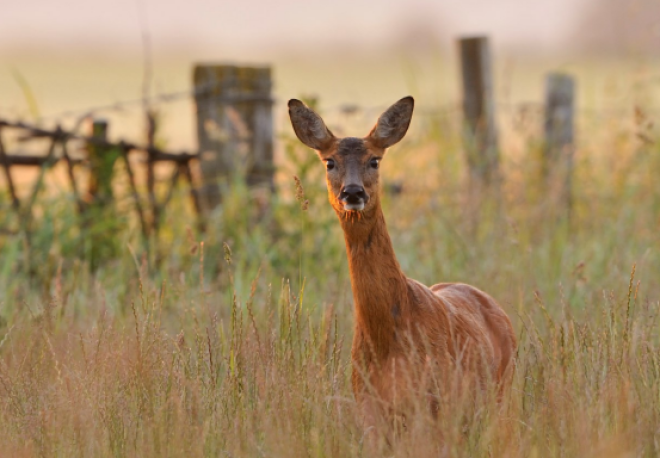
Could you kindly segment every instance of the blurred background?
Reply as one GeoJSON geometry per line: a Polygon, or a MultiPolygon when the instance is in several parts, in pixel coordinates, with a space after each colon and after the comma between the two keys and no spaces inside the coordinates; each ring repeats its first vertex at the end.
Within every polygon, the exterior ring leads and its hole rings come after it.
{"type": "MultiPolygon", "coordinates": [[[[338,0],[334,2],[282,0],[277,2],[248,0],[238,2],[129,0],[106,2],[77,0],[27,0],[6,6],[0,19],[0,115],[64,122],[88,108],[142,97],[146,84],[149,95],[190,90],[193,62],[228,62],[272,65],[276,102],[303,95],[318,95],[326,109],[343,103],[380,107],[412,92],[421,105],[455,104],[460,102],[459,78],[456,37],[473,34],[489,34],[493,49],[497,100],[505,103],[540,101],[543,96],[543,74],[550,69],[574,72],[580,79],[579,104],[599,108],[602,97],[630,98],[631,87],[617,89],[617,84],[656,72],[653,59],[660,50],[660,3],[653,0],[440,0],[377,1],[373,0],[338,0]]],[[[192,148],[195,141],[193,109],[189,99],[161,107],[164,136],[171,147],[192,148]]],[[[110,134],[139,138],[144,130],[139,111],[127,107],[104,114],[115,118],[110,134]]],[[[281,129],[280,116],[276,116],[277,130],[281,129]]]]}

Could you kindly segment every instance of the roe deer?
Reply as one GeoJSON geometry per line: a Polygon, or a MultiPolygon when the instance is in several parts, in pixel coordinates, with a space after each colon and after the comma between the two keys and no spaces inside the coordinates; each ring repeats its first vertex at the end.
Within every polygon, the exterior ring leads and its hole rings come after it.
{"type": "MultiPolygon", "coordinates": [[[[459,385],[469,378],[469,384],[485,387],[490,380],[499,391],[510,382],[517,342],[509,317],[489,295],[470,285],[458,283],[442,283],[427,287],[405,276],[398,263],[387,229],[379,198],[379,165],[387,148],[400,141],[408,130],[415,102],[412,97],[405,97],[394,104],[381,115],[375,126],[365,138],[335,138],[319,115],[295,98],[288,102],[289,115],[296,134],[302,143],[317,151],[327,170],[326,179],[330,203],[337,214],[344,234],[354,301],[355,332],[352,349],[353,372],[352,381],[354,396],[369,418],[378,404],[390,411],[397,410],[407,391],[425,389],[422,375],[431,367],[443,379],[458,378],[459,385]]],[[[438,402],[430,400],[432,411],[437,414],[438,402]]]]}

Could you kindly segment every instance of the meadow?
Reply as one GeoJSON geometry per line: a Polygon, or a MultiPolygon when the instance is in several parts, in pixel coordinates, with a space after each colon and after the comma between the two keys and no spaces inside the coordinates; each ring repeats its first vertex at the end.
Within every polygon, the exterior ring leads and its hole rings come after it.
{"type": "MultiPolygon", "coordinates": [[[[457,403],[434,420],[422,411],[392,443],[368,447],[350,386],[352,325],[352,299],[342,232],[326,199],[323,167],[313,153],[298,143],[283,119],[284,109],[278,104],[278,191],[264,208],[238,178],[224,185],[224,204],[209,217],[206,233],[197,232],[183,187],[164,216],[160,240],[146,245],[140,240],[139,227],[121,203],[80,232],[74,206],[65,189],[42,194],[30,246],[22,235],[0,237],[0,449],[3,456],[21,457],[310,456],[468,456],[472,457],[611,456],[657,456],[660,452],[660,282],[660,185],[660,139],[653,124],[657,78],[645,78],[614,81],[606,93],[585,85],[580,106],[571,213],[556,199],[556,183],[542,180],[542,113],[538,106],[503,105],[500,116],[503,182],[499,194],[474,192],[462,154],[460,112],[452,105],[424,104],[404,142],[392,148],[383,161],[384,211],[399,262],[407,275],[422,282],[465,281],[495,296],[512,319],[520,342],[512,389],[500,405],[486,402],[475,411],[457,403]],[[94,271],[89,267],[95,231],[109,241],[105,262],[94,271]],[[293,176],[299,176],[303,189],[297,189],[293,176]]],[[[366,110],[357,114],[329,113],[338,131],[360,134],[379,114],[366,110]]],[[[9,226],[16,222],[4,196],[0,216],[9,226]]]]}

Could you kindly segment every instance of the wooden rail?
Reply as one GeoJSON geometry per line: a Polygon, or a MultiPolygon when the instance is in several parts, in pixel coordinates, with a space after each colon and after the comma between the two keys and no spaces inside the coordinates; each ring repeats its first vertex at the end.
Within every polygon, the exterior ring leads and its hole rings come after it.
{"type": "Polygon", "coordinates": [[[89,151],[86,158],[73,158],[69,155],[67,143],[72,140],[84,142],[90,148],[94,148],[101,152],[113,150],[118,153],[125,166],[129,180],[130,192],[141,227],[143,236],[157,235],[161,215],[164,208],[172,198],[174,189],[180,179],[185,180],[189,186],[192,205],[197,214],[199,229],[204,229],[202,207],[194,181],[190,163],[199,156],[184,151],[178,152],[165,151],[154,146],[152,137],[148,145],[140,145],[124,141],[113,142],[108,140],[103,136],[89,136],[65,131],[58,126],[54,129],[46,129],[20,121],[12,121],[0,118],[0,165],[3,169],[12,203],[12,208],[17,212],[24,230],[29,233],[33,205],[42,186],[44,172],[60,161],[66,162],[68,179],[75,198],[78,214],[85,214],[94,200],[94,195],[81,197],[76,179],[75,166],[89,162],[90,158],[89,151]],[[46,155],[33,155],[23,152],[10,154],[4,144],[2,134],[5,129],[25,131],[25,135],[18,138],[21,143],[38,139],[51,139],[46,155]],[[147,217],[136,183],[135,172],[129,158],[132,152],[145,152],[147,159],[148,202],[150,218],[147,217]],[[17,194],[12,172],[14,166],[40,168],[40,173],[26,202],[21,202],[17,194]],[[158,200],[155,193],[154,164],[167,162],[175,164],[175,170],[168,181],[169,185],[163,200],[158,200]],[[60,155],[55,153],[59,147],[60,155]]]}

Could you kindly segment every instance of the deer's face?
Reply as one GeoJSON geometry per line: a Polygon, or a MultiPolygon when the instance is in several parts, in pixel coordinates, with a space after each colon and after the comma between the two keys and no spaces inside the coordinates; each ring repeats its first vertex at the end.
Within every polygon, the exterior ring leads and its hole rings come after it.
{"type": "Polygon", "coordinates": [[[378,168],[385,150],[372,146],[364,139],[349,137],[335,141],[331,148],[319,152],[321,159],[325,164],[326,170],[326,179],[331,203],[335,209],[346,211],[363,211],[373,205],[378,195],[379,172],[378,168]]]}
{"type": "Polygon", "coordinates": [[[414,104],[412,97],[406,97],[393,105],[381,115],[376,125],[366,138],[348,137],[339,140],[328,130],[320,116],[296,99],[289,100],[289,112],[293,127],[298,137],[303,143],[317,151],[321,160],[325,163],[327,183],[330,202],[338,212],[359,212],[366,211],[378,204],[379,166],[387,148],[402,139],[409,126],[414,104]]]}

